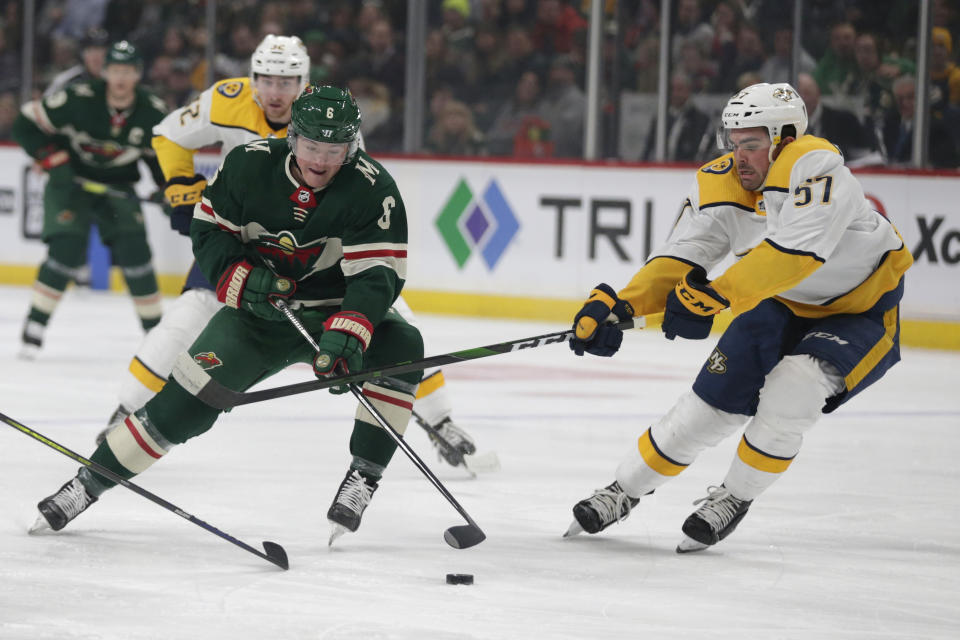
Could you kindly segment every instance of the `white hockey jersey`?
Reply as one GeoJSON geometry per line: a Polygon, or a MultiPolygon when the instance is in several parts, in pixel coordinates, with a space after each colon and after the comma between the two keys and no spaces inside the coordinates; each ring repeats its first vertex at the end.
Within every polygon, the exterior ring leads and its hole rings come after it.
{"type": "Polygon", "coordinates": [[[193,159],[196,150],[221,144],[221,161],[229,151],[236,147],[261,138],[286,136],[286,126],[274,130],[267,121],[263,110],[254,99],[253,89],[249,78],[234,78],[218,81],[188,104],[171,112],[153,130],[154,138],[152,142],[167,181],[173,177],[191,177],[195,173],[193,159]]]}
{"type": "Polygon", "coordinates": [[[667,241],[619,294],[633,304],[638,316],[663,311],[667,293],[692,266],[699,265],[708,272],[731,252],[739,259],[712,283],[715,289],[730,300],[735,315],[747,311],[766,298],[775,297],[802,317],[820,317],[841,313],[859,313],[872,307],[883,294],[895,288],[913,259],[893,224],[872,208],[855,176],[844,166],[842,155],[827,140],[807,135],[787,145],[771,165],[760,193],[742,188],[730,153],[700,168],[678,220],[667,241]]]}

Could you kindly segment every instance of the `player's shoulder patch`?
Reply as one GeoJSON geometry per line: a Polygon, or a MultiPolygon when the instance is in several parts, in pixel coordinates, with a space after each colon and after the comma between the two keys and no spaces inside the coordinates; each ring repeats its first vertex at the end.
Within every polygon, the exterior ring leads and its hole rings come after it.
{"type": "Polygon", "coordinates": [[[156,94],[142,87],[138,87],[137,90],[144,101],[153,109],[163,115],[167,114],[168,107],[165,101],[156,94]]]}
{"type": "Polygon", "coordinates": [[[221,95],[227,98],[234,98],[240,95],[243,91],[245,83],[242,79],[229,79],[218,82],[216,85],[216,91],[221,95]]]}
{"type": "Polygon", "coordinates": [[[734,165],[733,153],[729,153],[703,165],[697,172],[698,200],[698,205],[701,210],[712,207],[725,206],[733,206],[740,210],[754,211],[757,198],[755,194],[743,188],[735,171],[733,171],[734,165]]]}
{"type": "Polygon", "coordinates": [[[68,89],[71,89],[74,95],[87,98],[94,97],[94,91],[92,86],[87,82],[78,82],[69,86],[68,89]]]}
{"type": "Polygon", "coordinates": [[[729,172],[733,166],[733,159],[732,155],[727,155],[713,161],[701,167],[700,172],[704,173],[721,175],[729,172]]]}

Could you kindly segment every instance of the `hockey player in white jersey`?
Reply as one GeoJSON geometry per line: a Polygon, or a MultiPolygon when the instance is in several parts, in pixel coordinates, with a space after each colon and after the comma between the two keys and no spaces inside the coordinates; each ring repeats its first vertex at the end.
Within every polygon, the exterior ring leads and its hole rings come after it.
{"type": "MultiPolygon", "coordinates": [[[[172,208],[170,218],[171,228],[188,237],[194,210],[207,181],[195,168],[194,156],[199,148],[221,145],[221,159],[233,148],[261,138],[285,137],[293,103],[309,80],[310,60],[305,47],[297,36],[266,36],[252,54],[250,77],[226,79],[217,82],[188,104],[172,112],[154,128],[153,145],[166,181],[165,196],[172,208]]],[[[119,403],[106,428],[97,437],[98,444],[111,429],[123,424],[125,417],[142,406],[163,387],[178,355],[190,345],[222,305],[217,301],[214,289],[194,263],[187,277],[183,291],[166,312],[160,324],[147,334],[131,361],[119,393],[119,403]]],[[[473,439],[450,419],[451,407],[441,370],[427,370],[417,396],[416,413],[441,457],[452,465],[465,464],[464,457],[477,452],[473,439]]],[[[394,306],[408,322],[415,322],[411,310],[401,298],[394,306]]]]}
{"type": "Polygon", "coordinates": [[[905,272],[914,261],[895,227],[872,207],[835,146],[826,140],[805,134],[808,118],[803,100],[789,84],[750,85],[730,99],[723,110],[717,144],[731,152],[699,168],[676,225],[666,242],[620,292],[599,284],[574,319],[573,351],[611,357],[621,345],[622,334],[611,321],[664,311],[663,330],[667,338],[706,339],[716,313],[729,307],[735,316],[703,366],[692,387],[668,413],[648,428],[616,469],[614,482],[573,506],[574,522],[566,534],[596,533],[627,517],[639,500],[687,468],[701,451],[746,426],[729,469],[682,525],[681,553],[705,549],[728,536],[742,520],[753,501],[786,471],[800,450],[803,435],[819,418],[878,380],[899,358],[899,302],[903,294],[905,272]],[[706,275],[731,252],[738,260],[711,282],[706,275]]]}

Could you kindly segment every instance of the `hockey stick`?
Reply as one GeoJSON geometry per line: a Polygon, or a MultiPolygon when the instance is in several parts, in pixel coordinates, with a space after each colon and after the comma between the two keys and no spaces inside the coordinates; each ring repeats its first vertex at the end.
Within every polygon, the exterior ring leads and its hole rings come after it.
{"type": "MultiPolygon", "coordinates": [[[[549,344],[564,343],[574,336],[573,329],[561,331],[438,355],[411,362],[404,362],[386,366],[380,369],[368,369],[356,373],[298,383],[250,392],[238,392],[224,386],[209,376],[195,396],[209,406],[224,411],[235,406],[269,400],[350,383],[360,382],[403,373],[456,363],[549,344]]],[[[639,317],[616,324],[622,330],[645,327],[645,317],[639,317]]]]}
{"type": "Polygon", "coordinates": [[[91,461],[9,417],[0,412],[0,420],[12,427],[48,446],[99,474],[121,485],[156,504],[202,528],[239,547],[272,563],[285,570],[289,569],[289,562],[285,551],[278,543],[263,541],[264,553],[186,512],[180,508],[95,462],[91,461]]]}
{"type": "MultiPolygon", "coordinates": [[[[444,533],[444,540],[452,547],[459,549],[469,548],[482,542],[486,537],[481,529],[429,468],[382,415],[378,409],[366,398],[356,383],[345,383],[363,407],[367,410],[421,472],[464,518],[468,524],[450,527],[444,533]]],[[[317,342],[283,300],[279,299],[273,303],[316,351],[320,350],[317,342]]]]}
{"type": "Polygon", "coordinates": [[[162,202],[152,198],[143,198],[136,194],[113,188],[106,184],[75,176],[74,181],[86,192],[97,195],[105,195],[118,198],[130,200],[134,200],[145,203],[162,204],[162,202]]]}

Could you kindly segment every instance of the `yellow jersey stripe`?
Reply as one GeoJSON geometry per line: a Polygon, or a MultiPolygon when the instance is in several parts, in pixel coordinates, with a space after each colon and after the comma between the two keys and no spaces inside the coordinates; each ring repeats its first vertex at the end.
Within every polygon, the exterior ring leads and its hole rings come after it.
{"type": "Polygon", "coordinates": [[[656,472],[662,475],[669,476],[675,476],[687,468],[688,465],[678,463],[665,456],[657,447],[653,439],[649,429],[638,439],[638,446],[641,456],[647,465],[656,472]]]}
{"type": "Polygon", "coordinates": [[[714,288],[731,302],[731,310],[735,315],[748,311],[765,299],[792,288],[818,269],[825,262],[815,254],[790,250],[779,246],[768,240],[764,240],[728,269],[712,283],[714,288]]]}
{"type": "Polygon", "coordinates": [[[893,339],[898,327],[898,305],[884,313],[883,320],[885,332],[881,338],[845,378],[846,389],[851,390],[859,384],[893,347],[893,339]]]}
{"type": "Polygon", "coordinates": [[[787,458],[779,457],[764,453],[750,444],[744,435],[738,447],[737,454],[740,460],[752,468],[769,473],[782,473],[789,467],[793,460],[793,457],[787,458]]]}
{"type": "Polygon", "coordinates": [[[165,178],[169,180],[174,177],[191,177],[195,175],[194,160],[195,150],[185,148],[163,136],[155,136],[150,140],[165,178]]]}
{"type": "Polygon", "coordinates": [[[809,135],[804,135],[798,140],[785,146],[770,167],[762,190],[789,191],[791,173],[794,166],[800,158],[811,151],[820,150],[826,150],[839,155],[837,147],[825,139],[809,135]]]}
{"type": "Polygon", "coordinates": [[[617,295],[631,304],[634,310],[635,316],[643,316],[664,311],[667,295],[686,274],[696,265],[675,257],[662,256],[654,258],[642,267],[625,287],[617,295]]]}

